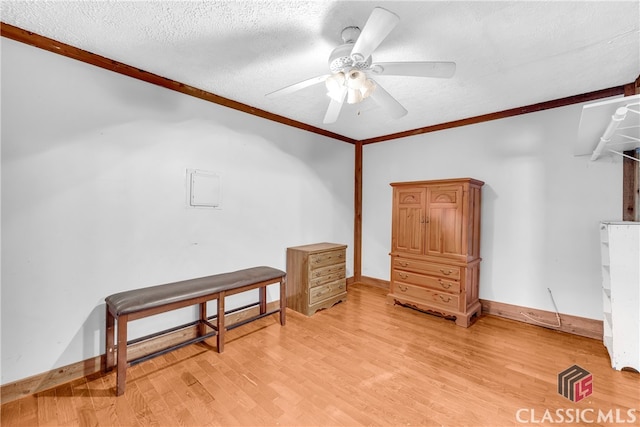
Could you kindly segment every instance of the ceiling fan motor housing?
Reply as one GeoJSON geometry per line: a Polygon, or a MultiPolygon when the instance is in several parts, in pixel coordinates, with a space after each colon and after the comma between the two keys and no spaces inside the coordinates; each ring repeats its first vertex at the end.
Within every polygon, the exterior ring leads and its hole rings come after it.
{"type": "Polygon", "coordinates": [[[329,67],[332,73],[335,73],[352,69],[367,70],[371,65],[371,56],[362,62],[356,62],[351,58],[350,54],[353,47],[353,43],[347,43],[339,46],[333,50],[329,58],[329,67]]]}
{"type": "Polygon", "coordinates": [[[351,57],[351,53],[354,44],[360,33],[360,28],[353,26],[344,28],[341,34],[344,43],[333,50],[330,55],[328,63],[332,73],[347,72],[351,69],[355,69],[364,70],[370,68],[372,59],[370,55],[365,61],[357,62],[351,57]]]}

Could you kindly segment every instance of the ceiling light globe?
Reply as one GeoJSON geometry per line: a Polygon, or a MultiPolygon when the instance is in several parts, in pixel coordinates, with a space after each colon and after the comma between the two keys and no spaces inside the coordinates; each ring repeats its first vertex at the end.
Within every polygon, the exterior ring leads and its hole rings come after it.
{"type": "Polygon", "coordinates": [[[327,92],[327,96],[334,100],[334,101],[342,103],[344,99],[347,88],[343,86],[337,90],[327,92]]]}
{"type": "Polygon", "coordinates": [[[366,76],[364,72],[357,70],[350,70],[347,76],[346,84],[349,88],[354,89],[361,89],[365,83],[366,79],[366,76]]]}
{"type": "Polygon", "coordinates": [[[347,103],[349,104],[353,104],[361,102],[363,99],[361,91],[357,89],[352,89],[350,88],[347,93],[347,103]]]}
{"type": "Polygon", "coordinates": [[[364,83],[360,91],[362,94],[362,98],[364,99],[368,97],[372,94],[376,87],[375,83],[371,80],[367,79],[364,83]]]}
{"type": "Polygon", "coordinates": [[[332,75],[328,77],[325,81],[325,86],[329,92],[336,92],[340,91],[343,86],[345,81],[345,77],[344,73],[340,72],[332,75]]]}

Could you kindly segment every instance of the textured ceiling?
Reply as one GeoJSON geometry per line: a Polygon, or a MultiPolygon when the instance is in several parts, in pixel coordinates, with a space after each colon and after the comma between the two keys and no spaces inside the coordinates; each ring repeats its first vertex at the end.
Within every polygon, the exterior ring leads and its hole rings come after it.
{"type": "Polygon", "coordinates": [[[634,81],[640,73],[640,1],[573,1],[569,2],[483,1],[353,1],[113,1],[31,2],[2,0],[0,17],[4,22],[82,49],[239,102],[357,140],[362,140],[623,85],[634,81]],[[285,86],[329,72],[327,60],[332,50],[341,43],[341,30],[348,26],[363,26],[375,6],[382,6],[399,15],[401,21],[373,54],[374,62],[411,61],[453,61],[457,63],[456,75],[450,79],[380,76],[376,80],[410,112],[404,117],[394,121],[371,99],[344,107],[336,123],[325,125],[322,121],[329,102],[323,83],[273,100],[264,95],[285,86]]]}

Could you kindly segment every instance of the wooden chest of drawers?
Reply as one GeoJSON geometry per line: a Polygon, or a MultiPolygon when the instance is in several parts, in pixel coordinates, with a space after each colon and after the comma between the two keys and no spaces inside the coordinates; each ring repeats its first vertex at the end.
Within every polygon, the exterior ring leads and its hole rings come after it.
{"type": "Polygon", "coordinates": [[[443,180],[393,183],[391,273],[389,301],[455,319],[459,326],[467,327],[480,315],[481,307],[479,300],[480,235],[481,189],[483,182],[468,178],[443,180]]]}
{"type": "Polygon", "coordinates": [[[470,317],[478,314],[480,309],[477,292],[478,288],[479,260],[462,265],[438,263],[412,259],[399,256],[393,259],[391,287],[389,296],[390,300],[419,309],[439,314],[446,317],[450,316],[456,318],[456,323],[461,326],[468,326],[470,322],[470,317]]]}
{"type": "Polygon", "coordinates": [[[347,297],[346,288],[346,245],[330,243],[318,243],[307,245],[287,248],[287,306],[299,312],[309,316],[321,309],[328,308],[341,301],[345,301],[347,297]]]}

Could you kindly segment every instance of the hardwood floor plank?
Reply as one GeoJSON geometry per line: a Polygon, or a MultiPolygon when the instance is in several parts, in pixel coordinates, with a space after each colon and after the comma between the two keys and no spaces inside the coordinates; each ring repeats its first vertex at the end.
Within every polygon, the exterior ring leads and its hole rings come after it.
{"type": "MultiPolygon", "coordinates": [[[[185,374],[187,371],[187,364],[177,364],[175,368],[178,368],[177,372],[172,376],[165,379],[171,383],[175,394],[171,393],[177,401],[180,402],[182,409],[180,419],[189,420],[189,425],[207,426],[211,424],[213,416],[212,412],[206,407],[201,404],[201,400],[195,395],[190,386],[191,377],[185,374]]],[[[166,403],[171,403],[168,399],[166,403]]]]}
{"type": "Polygon", "coordinates": [[[73,387],[72,382],[64,384],[54,389],[56,397],[57,415],[57,424],[61,426],[72,425],[77,423],[77,412],[72,398],[73,394],[72,386],[73,387]]]}
{"type": "Polygon", "coordinates": [[[190,411],[185,402],[183,402],[178,393],[171,390],[162,395],[165,402],[172,409],[172,418],[176,420],[174,425],[183,426],[194,426],[198,425],[198,421],[190,411]]]}
{"type": "Polygon", "coordinates": [[[77,426],[91,426],[91,427],[99,425],[91,396],[91,394],[87,380],[89,378],[80,378],[70,382],[71,394],[69,398],[73,405],[76,414],[75,421],[77,426]]]}
{"type": "MultiPolygon", "coordinates": [[[[81,424],[81,411],[84,409],[93,413],[93,407],[86,379],[87,378],[79,378],[70,382],[68,391],[70,396],[64,397],[70,400],[72,406],[75,413],[75,420],[76,424],[81,424]]],[[[60,397],[60,393],[56,389],[57,396],[60,397]]]]}
{"type": "Polygon", "coordinates": [[[2,406],[0,413],[0,425],[4,425],[21,426],[26,425],[24,420],[20,417],[20,409],[21,401],[13,401],[7,403],[2,406]]]}
{"type": "MultiPolygon", "coordinates": [[[[32,395],[19,400],[20,406],[19,415],[20,413],[20,419],[19,421],[21,425],[30,426],[38,426],[37,414],[37,410],[38,400],[36,395],[32,395]]],[[[4,405],[2,405],[2,409],[4,409],[4,405]]]]}
{"type": "Polygon", "coordinates": [[[217,353],[214,340],[186,347],[137,365],[128,370],[126,394],[114,396],[115,373],[92,375],[55,388],[2,405],[2,425],[38,427],[47,425],[116,426],[386,426],[392,425],[495,426],[517,425],[516,414],[541,418],[545,410],[568,409],[616,411],[625,416],[631,410],[640,424],[640,373],[612,370],[608,354],[600,341],[488,315],[481,316],[470,328],[457,327],[454,322],[404,307],[386,303],[386,290],[374,286],[355,284],[350,286],[348,300],[309,317],[288,310],[286,327],[281,327],[276,316],[270,316],[228,332],[224,354],[217,353]],[[557,374],[575,363],[593,375],[593,393],[579,402],[572,402],[557,392],[557,374]]]}
{"type": "Polygon", "coordinates": [[[54,389],[50,389],[39,393],[37,393],[37,417],[38,425],[43,426],[53,426],[57,425],[57,408],[54,389]]]}

